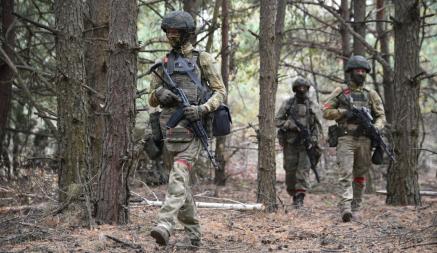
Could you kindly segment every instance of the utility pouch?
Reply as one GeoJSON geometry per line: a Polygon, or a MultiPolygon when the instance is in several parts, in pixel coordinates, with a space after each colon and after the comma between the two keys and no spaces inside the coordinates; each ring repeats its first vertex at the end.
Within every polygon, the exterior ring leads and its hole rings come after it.
{"type": "Polygon", "coordinates": [[[383,150],[379,145],[378,147],[376,147],[374,151],[371,159],[373,164],[378,165],[382,164],[383,162],[384,151],[383,150]]]}
{"type": "Polygon", "coordinates": [[[277,131],[277,137],[280,145],[283,146],[285,145],[286,139],[286,131],[280,128],[277,131]]]}
{"type": "Polygon", "coordinates": [[[332,125],[328,127],[328,141],[329,147],[336,147],[338,143],[338,139],[339,127],[336,123],[336,125],[332,125]]]}
{"type": "Polygon", "coordinates": [[[156,160],[162,153],[162,146],[159,146],[154,140],[152,135],[150,134],[144,138],[144,150],[148,156],[151,160],[156,160]]]}
{"type": "Polygon", "coordinates": [[[212,127],[213,129],[213,136],[224,136],[229,134],[231,129],[232,120],[229,108],[225,105],[223,104],[215,111],[214,111],[212,127]]]}
{"type": "Polygon", "coordinates": [[[155,112],[150,114],[150,120],[151,134],[146,135],[144,139],[145,143],[144,144],[144,149],[147,154],[151,160],[155,160],[156,159],[162,154],[163,144],[163,137],[161,129],[159,120],[160,116],[160,112],[155,112]]]}
{"type": "Polygon", "coordinates": [[[151,129],[152,131],[153,140],[157,141],[162,142],[163,138],[163,136],[160,125],[160,116],[161,112],[158,111],[156,112],[151,113],[149,117],[151,129]]]}

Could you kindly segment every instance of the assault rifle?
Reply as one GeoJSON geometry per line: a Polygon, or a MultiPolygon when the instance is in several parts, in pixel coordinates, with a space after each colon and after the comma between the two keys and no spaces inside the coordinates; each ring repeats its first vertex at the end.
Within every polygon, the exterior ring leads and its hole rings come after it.
{"type": "Polygon", "coordinates": [[[297,139],[296,137],[295,143],[303,139],[303,143],[306,150],[307,155],[310,161],[311,166],[311,170],[314,172],[317,182],[321,183],[320,182],[320,178],[316,168],[320,158],[320,152],[318,151],[318,147],[313,142],[311,137],[311,133],[309,129],[309,127],[305,127],[303,124],[298,121],[293,111],[292,113],[291,111],[290,115],[298,129],[299,129],[299,134],[297,139]]]}
{"type": "MultiPolygon", "coordinates": [[[[177,110],[170,118],[166,124],[166,128],[172,128],[176,126],[184,117],[183,108],[191,106],[191,105],[185,93],[182,89],[178,88],[170,76],[166,68],[162,62],[158,62],[153,65],[146,74],[154,73],[160,78],[168,89],[178,96],[180,100],[180,104],[177,110]],[[164,77],[160,76],[156,71],[157,67],[162,67],[164,77]]],[[[211,162],[215,169],[219,169],[216,161],[208,147],[208,137],[202,122],[201,120],[196,120],[198,121],[189,122],[189,126],[193,131],[195,135],[199,139],[211,162]]]]}
{"type": "Polygon", "coordinates": [[[396,161],[393,153],[388,147],[386,143],[385,143],[379,130],[372,124],[373,118],[368,108],[364,107],[358,108],[353,105],[350,100],[345,99],[341,99],[341,100],[351,112],[353,116],[352,117],[357,120],[359,125],[367,136],[371,139],[373,144],[376,149],[380,149],[382,148],[392,161],[396,161]]]}

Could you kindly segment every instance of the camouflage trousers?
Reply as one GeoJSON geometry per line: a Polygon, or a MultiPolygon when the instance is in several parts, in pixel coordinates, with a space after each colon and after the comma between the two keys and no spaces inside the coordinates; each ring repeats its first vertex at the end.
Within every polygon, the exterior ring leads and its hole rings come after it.
{"type": "Polygon", "coordinates": [[[165,228],[171,234],[174,229],[176,220],[183,225],[185,231],[191,240],[200,240],[201,236],[201,232],[195,204],[192,195],[190,185],[190,173],[194,164],[198,158],[201,148],[201,143],[196,137],[189,142],[176,142],[172,143],[166,141],[165,146],[173,156],[173,165],[170,172],[167,192],[164,203],[159,212],[157,225],[165,228]]]}
{"type": "Polygon", "coordinates": [[[357,211],[361,205],[363,192],[365,184],[365,177],[371,166],[371,142],[369,138],[362,136],[357,137],[349,135],[339,137],[337,148],[337,161],[339,168],[339,182],[342,192],[341,199],[339,203],[339,206],[341,210],[357,211]]]}
{"type": "Polygon", "coordinates": [[[310,162],[306,153],[306,151],[303,145],[293,145],[287,142],[284,147],[283,151],[284,159],[284,168],[286,175],[286,184],[288,195],[293,196],[297,192],[305,192],[310,187],[309,182],[309,178],[310,162]]]}

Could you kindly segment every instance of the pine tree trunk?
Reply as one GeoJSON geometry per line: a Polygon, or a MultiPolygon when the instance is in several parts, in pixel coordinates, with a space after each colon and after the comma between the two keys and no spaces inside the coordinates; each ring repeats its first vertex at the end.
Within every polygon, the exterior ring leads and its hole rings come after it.
{"type": "Polygon", "coordinates": [[[100,222],[109,223],[125,224],[129,222],[129,186],[128,182],[133,158],[133,130],[135,122],[135,108],[136,86],[137,62],[136,52],[137,46],[137,16],[138,12],[136,0],[110,0],[109,48],[110,52],[109,59],[107,96],[105,103],[105,127],[103,152],[101,172],[99,180],[97,211],[96,219],[100,222]]]}
{"type": "MultiPolygon", "coordinates": [[[[11,109],[12,83],[14,75],[13,69],[3,60],[0,63],[0,154],[6,153],[7,146],[3,145],[8,120],[8,116],[11,109]]],[[[12,14],[14,10],[14,0],[3,0],[1,3],[1,26],[2,24],[1,30],[6,43],[3,43],[2,49],[12,62],[13,60],[13,49],[15,45],[15,29],[10,29],[13,23],[15,18],[12,14]]],[[[6,57],[0,54],[2,59],[6,57]]],[[[2,155],[0,155],[0,161],[2,161],[2,155]]],[[[0,167],[5,164],[0,163],[0,167]]],[[[8,157],[4,157],[3,159],[8,159],[8,157]]]]}
{"type": "MultiPolygon", "coordinates": [[[[222,45],[221,60],[222,58],[221,67],[221,73],[224,84],[228,91],[229,75],[229,56],[230,52],[229,47],[229,15],[228,0],[222,0],[222,45]]],[[[219,167],[215,172],[215,178],[214,180],[216,185],[224,186],[226,182],[226,177],[225,170],[226,164],[225,151],[226,135],[221,137],[217,137],[216,142],[216,149],[215,149],[218,166],[219,167]]],[[[227,101],[227,99],[224,100],[227,101]]]]}
{"type": "Polygon", "coordinates": [[[56,54],[57,67],[58,119],[59,145],[59,178],[60,200],[64,201],[67,197],[66,193],[69,187],[76,183],[80,183],[80,177],[85,170],[89,166],[86,162],[86,158],[88,145],[87,134],[87,92],[83,85],[85,84],[84,51],[84,43],[83,34],[84,30],[83,19],[83,5],[82,1],[55,1],[55,11],[56,29],[61,32],[57,33],[56,54]]]}
{"type": "MultiPolygon", "coordinates": [[[[351,35],[350,33],[344,25],[341,25],[340,28],[341,43],[342,47],[343,59],[343,69],[346,69],[346,64],[351,54],[352,49],[351,48],[351,42],[350,44],[351,39],[351,35]]],[[[348,0],[341,0],[340,14],[345,21],[349,21],[350,20],[350,16],[349,5],[348,0]]],[[[344,75],[344,79],[347,80],[347,75],[345,71],[344,75]]]]}
{"type": "Polygon", "coordinates": [[[276,60],[275,49],[276,38],[275,33],[275,27],[277,0],[261,0],[260,15],[260,33],[259,37],[260,65],[260,95],[259,116],[258,151],[258,177],[257,202],[265,204],[267,211],[271,212],[277,210],[276,197],[276,191],[275,187],[276,181],[275,140],[275,128],[274,121],[275,99],[277,88],[276,74],[277,72],[275,60],[276,60]]]}
{"type": "MultiPolygon", "coordinates": [[[[355,0],[353,1],[354,13],[354,23],[353,25],[354,31],[361,35],[364,39],[366,35],[366,25],[365,21],[366,13],[366,0],[355,0]]],[[[354,55],[360,55],[364,56],[365,52],[365,48],[364,46],[358,39],[354,38],[353,45],[353,51],[354,55]]]]}
{"type": "Polygon", "coordinates": [[[418,146],[419,126],[420,108],[419,103],[420,81],[416,78],[420,71],[419,56],[420,7],[417,0],[394,0],[395,12],[394,24],[395,58],[394,93],[396,96],[394,101],[396,110],[393,111],[394,122],[393,123],[393,133],[396,161],[388,168],[387,189],[387,194],[386,203],[393,205],[421,205],[421,198],[419,193],[418,174],[417,168],[418,160],[418,146]]]}
{"type": "MultiPolygon", "coordinates": [[[[394,99],[393,86],[393,71],[383,66],[383,80],[384,94],[385,110],[387,121],[390,125],[393,121],[393,103],[394,99]]],[[[376,29],[377,33],[380,43],[380,49],[383,59],[390,64],[389,35],[387,31],[387,24],[384,22],[376,22],[376,29]]],[[[376,19],[383,21],[387,20],[385,9],[385,0],[376,0],[376,19]]]]}
{"type": "MultiPolygon", "coordinates": [[[[196,18],[198,14],[200,3],[202,1],[192,0],[183,0],[183,10],[189,13],[190,13],[194,20],[196,25],[197,25],[196,18]]],[[[196,36],[192,36],[190,40],[190,42],[194,45],[196,42],[196,36]]]]}
{"type": "MultiPolygon", "coordinates": [[[[90,179],[97,175],[100,168],[103,145],[104,119],[101,113],[103,110],[101,106],[104,102],[104,97],[106,94],[107,79],[108,59],[108,40],[107,42],[109,27],[109,0],[88,0],[87,2],[89,9],[89,18],[85,24],[87,32],[85,34],[87,40],[86,49],[86,65],[87,85],[95,91],[88,91],[89,99],[89,124],[91,163],[90,179]]],[[[95,193],[97,191],[90,191],[95,193]]]]}

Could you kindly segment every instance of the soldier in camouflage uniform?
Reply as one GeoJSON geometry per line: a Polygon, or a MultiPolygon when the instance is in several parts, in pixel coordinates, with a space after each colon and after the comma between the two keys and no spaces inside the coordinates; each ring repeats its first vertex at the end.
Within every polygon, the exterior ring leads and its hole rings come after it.
{"type": "Polygon", "coordinates": [[[337,152],[337,162],[339,166],[340,174],[339,182],[343,192],[339,205],[343,222],[349,222],[352,217],[352,213],[358,211],[361,205],[363,190],[366,181],[365,176],[372,165],[371,164],[371,141],[361,129],[353,115],[346,105],[350,102],[354,106],[358,108],[365,107],[369,109],[374,117],[374,126],[379,130],[383,129],[386,121],[385,114],[381,98],[374,90],[364,87],[364,82],[367,74],[371,69],[367,59],[362,56],[357,55],[351,57],[346,64],[346,71],[350,76],[350,80],[347,87],[337,87],[330,95],[326,101],[323,108],[323,117],[329,120],[334,120],[339,124],[336,132],[338,137],[337,152]]]}
{"type": "Polygon", "coordinates": [[[296,208],[303,206],[305,193],[310,186],[309,181],[310,162],[305,149],[302,138],[298,138],[299,134],[299,130],[291,116],[292,113],[298,121],[304,126],[309,127],[312,134],[313,143],[317,143],[318,137],[318,133],[321,129],[321,125],[316,115],[317,107],[308,97],[308,92],[310,85],[308,81],[301,77],[299,77],[293,82],[292,89],[296,96],[289,98],[283,102],[275,118],[275,124],[279,129],[278,134],[278,138],[283,149],[284,160],[283,164],[286,175],[286,185],[288,194],[293,197],[293,206],[296,208]]]}
{"type": "MultiPolygon", "coordinates": [[[[197,160],[202,147],[200,140],[194,136],[192,130],[188,128],[188,121],[194,121],[204,118],[207,114],[216,110],[224,100],[226,91],[214,59],[210,54],[194,49],[189,40],[195,29],[194,20],[189,13],[182,11],[175,11],[166,15],[163,19],[161,27],[166,34],[172,49],[163,60],[170,75],[178,87],[184,91],[192,106],[184,108],[184,119],[174,128],[166,129],[165,125],[171,116],[175,112],[180,101],[178,97],[164,86],[160,78],[155,74],[152,79],[149,100],[149,104],[153,107],[161,106],[162,110],[160,118],[160,122],[163,133],[165,147],[173,157],[173,164],[169,177],[168,190],[164,203],[159,212],[157,224],[151,231],[151,235],[159,245],[167,245],[171,234],[175,226],[176,219],[182,224],[190,240],[191,245],[199,246],[201,238],[201,232],[195,204],[190,189],[190,173],[197,160]]],[[[162,76],[162,69],[157,73],[162,76]]]]}

